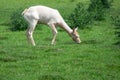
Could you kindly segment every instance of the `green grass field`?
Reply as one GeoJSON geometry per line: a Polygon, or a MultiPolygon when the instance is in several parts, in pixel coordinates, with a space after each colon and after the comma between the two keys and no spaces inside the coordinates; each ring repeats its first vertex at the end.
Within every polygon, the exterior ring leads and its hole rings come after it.
{"type": "MultiPolygon", "coordinates": [[[[56,45],[50,45],[52,37],[52,35],[51,31],[49,27],[43,25],[39,25],[40,29],[39,28],[35,30],[34,34],[34,38],[36,43],[35,47],[28,45],[26,38],[25,31],[17,31],[13,32],[9,30],[10,26],[10,24],[6,25],[9,21],[9,17],[12,12],[13,11],[21,7],[25,8],[31,5],[36,5],[40,4],[45,5],[56,8],[62,12],[62,15],[66,15],[67,16],[74,8],[76,3],[77,3],[81,0],[75,0],[75,2],[70,3],[70,0],[54,0],[46,0],[48,1],[42,0],[32,0],[26,1],[22,0],[18,1],[12,0],[1,0],[0,3],[0,80],[119,80],[120,78],[120,47],[115,45],[116,41],[117,41],[114,27],[110,22],[109,18],[103,21],[99,22],[95,22],[91,25],[88,25],[92,28],[81,30],[79,28],[79,32],[82,42],[81,44],[75,44],[68,35],[67,33],[62,30],[59,30],[58,32],[57,38],[56,45]],[[73,4],[71,5],[65,5],[69,3],[73,4]]],[[[119,10],[119,0],[115,0],[113,4],[113,7],[117,10],[119,10]]],[[[88,5],[89,1],[90,0],[83,0],[85,1],[80,1],[88,5]]]]}

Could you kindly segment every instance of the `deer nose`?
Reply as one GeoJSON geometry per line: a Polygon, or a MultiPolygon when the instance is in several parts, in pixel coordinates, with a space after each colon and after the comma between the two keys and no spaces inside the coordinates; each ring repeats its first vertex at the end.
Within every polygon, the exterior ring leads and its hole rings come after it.
{"type": "Polygon", "coordinates": [[[77,42],[77,44],[80,44],[81,42],[80,38],[77,42]]]}
{"type": "Polygon", "coordinates": [[[77,42],[77,44],[80,44],[80,42],[77,42]]]}

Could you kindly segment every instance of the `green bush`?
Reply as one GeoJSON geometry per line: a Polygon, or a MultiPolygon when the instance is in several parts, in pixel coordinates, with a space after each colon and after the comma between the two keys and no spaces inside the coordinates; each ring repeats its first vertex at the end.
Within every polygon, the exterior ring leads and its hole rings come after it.
{"type": "Polygon", "coordinates": [[[25,30],[27,27],[27,22],[26,22],[21,14],[23,10],[22,8],[19,9],[13,12],[11,16],[10,15],[11,25],[11,30],[16,31],[21,30],[25,30]]]}
{"type": "Polygon", "coordinates": [[[118,15],[111,16],[113,24],[118,28],[120,29],[120,14],[119,16],[120,12],[118,15]]]}
{"type": "Polygon", "coordinates": [[[68,18],[68,22],[71,27],[75,27],[84,28],[86,24],[90,23],[92,18],[91,17],[86,8],[84,4],[82,3],[78,3],[76,8],[74,9],[73,14],[72,12],[68,18]]]}
{"type": "Polygon", "coordinates": [[[110,3],[106,0],[90,0],[91,2],[88,6],[87,8],[83,3],[78,3],[76,8],[74,9],[73,14],[72,12],[68,18],[68,22],[71,27],[76,27],[85,28],[86,25],[94,21],[95,20],[100,21],[105,19],[105,15],[107,10],[107,7],[104,7],[108,5],[107,3],[110,3]]]}
{"type": "Polygon", "coordinates": [[[111,6],[111,2],[112,4],[113,0],[89,0],[92,2],[89,4],[88,11],[91,15],[92,17],[93,15],[93,19],[96,20],[100,21],[105,19],[105,15],[107,11],[107,8],[108,10],[111,6]]]}
{"type": "Polygon", "coordinates": [[[101,0],[89,0],[92,2],[89,4],[88,11],[90,13],[94,20],[99,20],[97,21],[104,20],[105,12],[105,10],[103,4],[101,0]]]}
{"type": "Polygon", "coordinates": [[[115,35],[116,35],[118,40],[115,44],[120,46],[120,14],[119,16],[120,12],[117,12],[111,16],[112,20],[112,22],[115,26],[116,32],[115,30],[115,35]]]}
{"type": "Polygon", "coordinates": [[[76,0],[70,0],[70,2],[74,2],[76,0]]]}
{"type": "Polygon", "coordinates": [[[104,8],[110,8],[111,6],[111,2],[112,4],[113,0],[101,0],[102,4],[104,8]]]}

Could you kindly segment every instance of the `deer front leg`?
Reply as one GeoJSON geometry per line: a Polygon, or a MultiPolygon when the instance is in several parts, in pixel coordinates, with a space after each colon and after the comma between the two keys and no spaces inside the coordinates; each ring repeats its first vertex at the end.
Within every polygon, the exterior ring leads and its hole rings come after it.
{"type": "Polygon", "coordinates": [[[51,44],[54,45],[55,44],[55,40],[57,35],[57,30],[54,24],[49,24],[50,28],[51,27],[53,34],[53,38],[51,44]]]}
{"type": "Polygon", "coordinates": [[[33,46],[35,46],[35,43],[33,37],[33,31],[31,31],[31,28],[28,28],[26,32],[27,38],[29,43],[32,43],[33,46]]]}
{"type": "Polygon", "coordinates": [[[34,24],[30,24],[26,32],[27,38],[29,43],[32,43],[33,46],[35,46],[35,42],[33,38],[33,32],[37,23],[37,22],[34,21],[34,24]]]}

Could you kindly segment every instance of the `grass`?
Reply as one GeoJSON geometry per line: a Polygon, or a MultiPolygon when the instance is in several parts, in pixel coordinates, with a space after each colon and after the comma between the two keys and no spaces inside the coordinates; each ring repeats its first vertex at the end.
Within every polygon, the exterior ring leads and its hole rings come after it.
{"type": "Polygon", "coordinates": [[[115,41],[115,35],[113,35],[114,31],[108,23],[106,27],[106,23],[99,23],[97,22],[91,30],[80,30],[79,33],[81,34],[81,38],[83,42],[80,44],[74,44],[67,34],[63,31],[59,31],[59,33],[57,37],[57,41],[55,46],[50,46],[51,37],[49,28],[46,27],[45,29],[41,30],[36,30],[34,34],[34,37],[37,45],[34,47],[28,45],[26,39],[25,35],[25,31],[15,32],[13,32],[9,31],[7,26],[2,26],[0,30],[1,34],[0,41],[1,46],[0,55],[0,79],[3,80],[55,80],[72,80],[76,79],[77,80],[81,79],[86,80],[118,80],[120,79],[119,75],[120,75],[119,69],[120,71],[120,63],[119,65],[120,60],[120,56],[119,54],[120,50],[118,46],[113,45],[115,41]],[[99,27],[102,26],[104,27],[99,27]]]}
{"type": "MultiPolygon", "coordinates": [[[[34,47],[30,45],[28,45],[25,34],[25,31],[19,31],[13,32],[9,30],[10,25],[5,25],[1,24],[0,27],[0,80],[119,80],[120,78],[120,48],[120,47],[113,44],[116,43],[116,37],[114,33],[115,31],[114,26],[109,23],[109,20],[98,22],[94,22],[94,24],[88,26],[91,26],[91,29],[89,29],[79,30],[80,35],[82,42],[81,44],[75,44],[72,40],[67,34],[67,33],[61,30],[57,31],[59,32],[57,38],[56,45],[52,46],[50,45],[52,37],[51,30],[47,27],[42,25],[40,29],[36,29],[34,33],[34,37],[36,42],[36,46],[34,47]]],[[[17,1],[11,0],[11,2],[15,2],[17,4],[12,5],[12,3],[8,4],[9,5],[11,5],[9,9],[13,9],[14,5],[17,5],[18,3],[17,1]]],[[[27,0],[25,3],[20,2],[23,4],[27,3],[25,6],[28,5],[33,4],[37,4],[37,2],[30,1],[32,2],[28,4],[27,0]]],[[[0,23],[6,23],[6,21],[9,21],[9,16],[5,16],[5,19],[0,23]]],[[[49,5],[54,6],[55,3],[49,4],[46,2],[45,5],[49,5]]],[[[65,3],[61,3],[58,5],[65,5],[65,3]]],[[[59,10],[61,7],[56,5],[59,10]]],[[[18,7],[23,5],[18,4],[18,7]]],[[[0,6],[4,6],[2,3],[0,6]]],[[[67,3],[68,0],[64,1],[67,3]]],[[[46,1],[41,1],[44,3],[46,1]]],[[[6,13],[5,15],[6,15],[10,15],[6,13]]],[[[6,9],[9,7],[5,7],[6,9]]],[[[1,11],[2,15],[4,15],[1,11]]]]}

